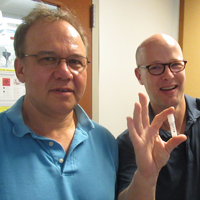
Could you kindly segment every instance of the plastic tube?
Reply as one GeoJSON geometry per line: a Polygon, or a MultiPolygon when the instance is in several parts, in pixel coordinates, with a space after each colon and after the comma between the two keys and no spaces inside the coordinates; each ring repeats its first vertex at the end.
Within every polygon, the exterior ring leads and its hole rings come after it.
{"type": "Polygon", "coordinates": [[[170,126],[170,130],[172,135],[172,137],[177,136],[177,134],[175,122],[174,116],[175,115],[171,114],[166,117],[168,117],[168,121],[170,126]]]}

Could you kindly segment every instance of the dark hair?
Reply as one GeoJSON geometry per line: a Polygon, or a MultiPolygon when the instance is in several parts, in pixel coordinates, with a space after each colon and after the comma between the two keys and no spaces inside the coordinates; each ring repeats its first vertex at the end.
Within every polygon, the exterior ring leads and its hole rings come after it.
{"type": "Polygon", "coordinates": [[[85,32],[81,25],[78,21],[75,15],[73,15],[71,11],[69,9],[65,8],[65,10],[58,9],[48,9],[45,5],[41,4],[40,4],[32,10],[28,15],[22,18],[23,23],[19,25],[15,33],[14,40],[14,48],[16,56],[17,57],[22,58],[24,54],[25,42],[26,35],[30,27],[37,22],[43,19],[46,19],[54,21],[57,20],[64,20],[71,24],[77,31],[80,35],[85,46],[86,50],[87,53],[88,51],[88,43],[87,39],[85,35],[85,32]]]}

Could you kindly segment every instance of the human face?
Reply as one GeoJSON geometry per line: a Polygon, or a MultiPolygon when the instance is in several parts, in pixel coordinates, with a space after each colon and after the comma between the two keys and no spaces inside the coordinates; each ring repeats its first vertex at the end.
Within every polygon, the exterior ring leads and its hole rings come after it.
{"type": "MultiPolygon", "coordinates": [[[[40,112],[44,112],[50,114],[50,112],[55,113],[61,113],[65,114],[70,113],[79,102],[83,95],[85,90],[87,77],[87,73],[85,69],[79,73],[74,73],[70,71],[65,61],[62,59],[58,66],[53,69],[49,69],[38,65],[37,61],[35,57],[25,57],[21,60],[17,59],[15,68],[16,66],[17,75],[20,81],[25,82],[26,92],[24,103],[23,104],[38,110],[40,112]]],[[[63,20],[49,22],[44,20],[36,23],[28,30],[26,37],[25,50],[24,54],[37,54],[38,52],[45,51],[54,52],[64,59],[72,55],[78,55],[86,57],[86,50],[83,42],[77,31],[67,22],[63,20]]]]}
{"type": "MultiPolygon", "coordinates": [[[[171,106],[178,107],[184,100],[184,95],[183,97],[185,82],[185,70],[177,73],[172,73],[167,65],[164,72],[164,73],[160,75],[155,76],[150,74],[147,69],[143,68],[137,68],[135,71],[137,77],[140,83],[145,86],[145,88],[149,96],[150,101],[153,108],[156,113],[158,113],[167,108],[171,106]]],[[[169,42],[163,39],[159,40],[146,44],[141,51],[142,57],[141,55],[140,64],[143,65],[147,65],[155,63],[155,62],[160,63],[166,63],[171,62],[177,60],[183,60],[182,52],[178,44],[174,41],[169,42]]]]}

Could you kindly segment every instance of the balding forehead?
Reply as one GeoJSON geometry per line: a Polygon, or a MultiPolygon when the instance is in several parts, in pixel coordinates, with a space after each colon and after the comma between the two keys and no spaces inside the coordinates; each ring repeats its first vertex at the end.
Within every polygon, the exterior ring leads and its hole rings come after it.
{"type": "Polygon", "coordinates": [[[136,51],[136,60],[137,66],[140,66],[144,59],[145,55],[145,50],[147,47],[148,46],[152,43],[153,43],[157,40],[155,36],[155,35],[152,36],[143,41],[138,47],[136,51]]]}
{"type": "Polygon", "coordinates": [[[139,46],[136,51],[136,62],[139,67],[144,62],[147,55],[146,54],[152,53],[152,50],[155,53],[159,52],[161,49],[165,51],[166,49],[166,52],[169,51],[176,49],[176,51],[179,51],[181,57],[182,55],[182,51],[179,44],[178,43],[175,39],[168,35],[164,34],[154,34],[154,35],[148,38],[142,42],[139,46]]]}

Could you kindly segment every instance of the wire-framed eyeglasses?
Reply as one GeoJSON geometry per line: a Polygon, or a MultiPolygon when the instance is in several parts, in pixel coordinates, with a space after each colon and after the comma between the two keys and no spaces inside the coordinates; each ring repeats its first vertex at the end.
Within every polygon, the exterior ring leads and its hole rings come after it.
{"type": "Polygon", "coordinates": [[[66,60],[67,65],[70,71],[72,72],[79,73],[84,70],[88,63],[90,63],[87,58],[82,56],[76,55],[72,55],[66,58],[62,58],[54,52],[42,51],[34,55],[32,54],[24,54],[23,57],[35,57],[37,61],[38,65],[43,66],[41,67],[52,68],[56,68],[59,64],[62,59],[66,60]]]}
{"type": "Polygon", "coordinates": [[[168,66],[171,72],[173,73],[177,73],[185,69],[185,68],[187,61],[185,60],[178,60],[168,63],[154,63],[150,65],[144,66],[138,66],[139,69],[139,67],[143,68],[147,68],[150,74],[155,75],[159,75],[163,74],[165,70],[165,66],[168,66]]]}

